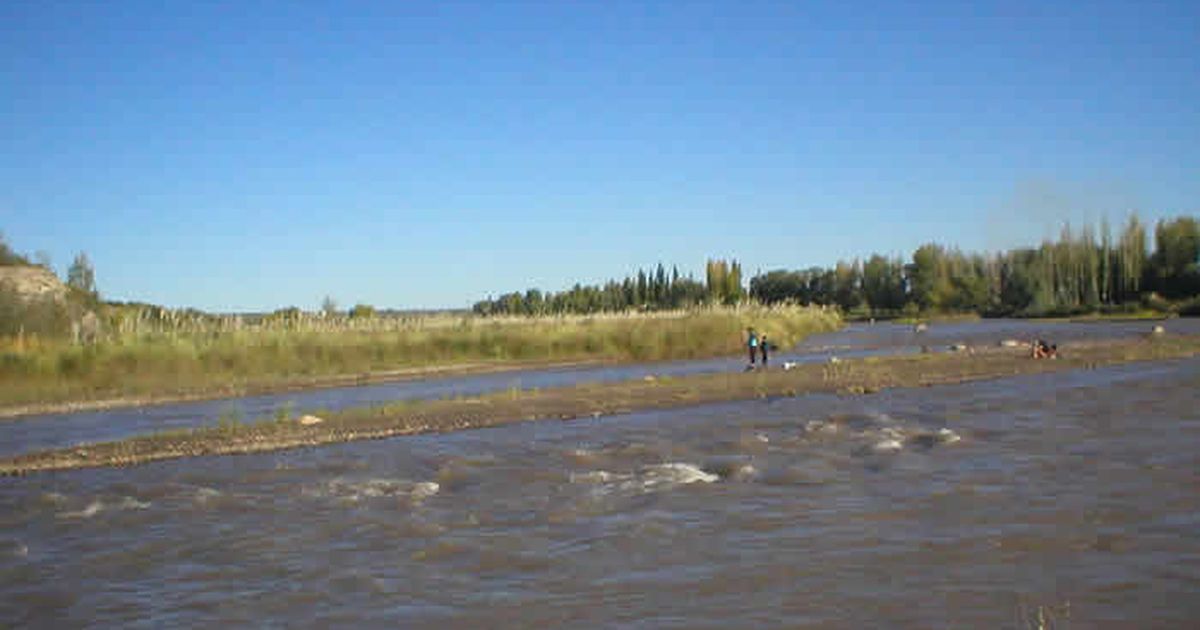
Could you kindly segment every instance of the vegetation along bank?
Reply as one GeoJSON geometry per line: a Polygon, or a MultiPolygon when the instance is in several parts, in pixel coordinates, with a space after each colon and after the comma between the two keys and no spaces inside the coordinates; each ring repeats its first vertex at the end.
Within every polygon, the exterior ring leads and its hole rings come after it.
{"type": "Polygon", "coordinates": [[[440,432],[492,426],[520,421],[593,419],[640,410],[687,406],[724,401],[791,396],[823,391],[859,396],[886,388],[927,386],[1026,374],[1037,374],[1131,362],[1190,357],[1200,354],[1200,336],[1157,336],[1151,339],[1089,342],[1071,345],[1055,360],[1031,360],[1026,348],[992,347],[969,352],[848,360],[835,363],[800,365],[788,370],[699,375],[675,378],[654,378],[618,383],[587,383],[572,387],[527,391],[517,389],[481,397],[402,402],[389,405],[295,418],[284,415],[247,424],[228,420],[215,427],[155,434],[106,443],[38,452],[0,460],[0,474],[22,474],[34,471],[138,464],[152,461],[195,456],[250,453],[428,432],[440,432]]]}

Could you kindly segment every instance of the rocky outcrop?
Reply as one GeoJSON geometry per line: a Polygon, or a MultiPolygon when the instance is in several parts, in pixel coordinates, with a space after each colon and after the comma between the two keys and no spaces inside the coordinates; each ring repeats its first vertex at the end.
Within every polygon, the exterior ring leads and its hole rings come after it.
{"type": "Polygon", "coordinates": [[[52,271],[40,266],[0,266],[0,285],[25,299],[30,300],[52,299],[56,301],[65,300],[68,292],[67,288],[52,271]]]}

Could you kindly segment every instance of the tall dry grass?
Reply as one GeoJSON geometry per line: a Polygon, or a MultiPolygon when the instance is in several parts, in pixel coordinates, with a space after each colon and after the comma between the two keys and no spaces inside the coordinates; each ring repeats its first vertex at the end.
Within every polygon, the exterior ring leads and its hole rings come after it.
{"type": "Polygon", "coordinates": [[[638,314],[520,318],[486,318],[443,315],[365,320],[317,319],[289,322],[190,324],[183,326],[111,330],[95,344],[75,345],[63,340],[12,337],[0,341],[0,406],[128,396],[170,395],[265,387],[305,379],[384,372],[397,369],[485,363],[594,360],[645,361],[707,357],[740,352],[748,325],[766,333],[779,347],[789,347],[810,334],[832,330],[842,323],[835,309],[790,307],[744,307],[638,314]]]}

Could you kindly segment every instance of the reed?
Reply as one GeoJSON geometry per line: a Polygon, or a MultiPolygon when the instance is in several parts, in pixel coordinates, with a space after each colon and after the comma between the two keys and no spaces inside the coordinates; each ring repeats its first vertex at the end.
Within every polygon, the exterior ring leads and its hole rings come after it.
{"type": "Polygon", "coordinates": [[[787,347],[812,334],[836,329],[842,322],[835,309],[788,307],[738,307],[665,312],[575,316],[486,318],[464,315],[366,319],[332,318],[295,319],[284,323],[269,319],[253,323],[225,318],[188,320],[132,326],[111,324],[96,343],[82,345],[54,339],[0,338],[0,406],[135,397],[233,393],[268,387],[319,383],[321,378],[376,375],[402,369],[462,365],[497,368],[526,362],[647,361],[708,357],[740,352],[746,326],[767,333],[778,346],[787,347]]]}
{"type": "Polygon", "coordinates": [[[310,411],[320,419],[309,424],[285,406],[264,417],[245,421],[233,411],[223,412],[212,426],[135,436],[113,442],[79,445],[0,458],[0,476],[72,468],[129,465],[183,457],[260,452],[420,433],[452,431],[536,420],[596,419],[640,410],[663,409],[730,401],[764,399],[820,392],[845,396],[861,396],[883,389],[932,386],[1010,377],[1017,374],[1045,374],[1132,362],[1194,357],[1200,354],[1200,336],[1178,336],[1168,341],[1139,339],[1111,340],[1073,344],[1070,352],[1053,361],[1030,359],[1023,349],[989,346],[974,354],[950,353],[859,359],[831,365],[807,364],[785,370],[687,375],[669,379],[645,378],[620,382],[578,384],[538,390],[510,389],[472,397],[456,397],[433,400],[402,400],[382,405],[333,411],[310,411]]]}

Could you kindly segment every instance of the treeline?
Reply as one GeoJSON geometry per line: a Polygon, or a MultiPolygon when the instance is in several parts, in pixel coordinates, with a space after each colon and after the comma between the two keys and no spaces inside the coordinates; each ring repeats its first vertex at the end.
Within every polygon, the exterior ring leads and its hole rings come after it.
{"type": "Polygon", "coordinates": [[[1144,309],[1190,313],[1200,310],[1200,226],[1192,216],[1159,221],[1153,229],[1154,251],[1150,250],[1146,224],[1133,215],[1115,235],[1106,220],[1098,228],[1088,225],[1077,231],[1065,226],[1058,240],[998,253],[969,253],[934,243],[920,246],[909,260],[881,255],[800,270],[775,270],[753,276],[746,291],[738,261],[708,260],[703,284],[689,276],[681,277],[676,267],[668,273],[664,266],[599,285],[579,285],[558,293],[530,289],[476,302],[472,310],[479,315],[531,315],[673,309],[712,304],[735,304],[750,300],[764,304],[790,303],[838,306],[846,313],[866,317],[913,316],[932,313],[976,313],[986,316],[1050,316],[1102,312],[1131,312],[1144,309]]]}
{"type": "Polygon", "coordinates": [[[682,308],[706,301],[709,293],[707,287],[691,277],[682,277],[676,267],[669,272],[661,263],[649,271],[639,269],[637,273],[622,280],[610,280],[602,285],[575,285],[567,290],[559,292],[544,292],[535,288],[523,292],[512,292],[477,302],[471,307],[474,313],[480,315],[539,315],[573,313],[619,312],[633,309],[652,310],[682,308]]]}
{"type": "MultiPolygon", "coordinates": [[[[1065,226],[1057,241],[1048,241],[1035,248],[1019,248],[996,254],[967,253],[935,244],[923,245],[914,252],[910,261],[875,254],[866,260],[840,261],[833,267],[794,271],[778,270],[756,276],[750,280],[750,297],[762,303],[795,302],[805,304],[835,305],[847,312],[873,316],[910,315],[921,313],[972,312],[988,316],[1046,316],[1145,309],[1168,310],[1173,304],[1200,296],[1200,226],[1192,216],[1160,221],[1154,227],[1154,251],[1149,252],[1146,226],[1134,215],[1115,237],[1106,221],[1098,230],[1089,225],[1076,232],[1065,226]]],[[[1194,309],[1195,303],[1183,305],[1183,310],[1194,309]]]]}

